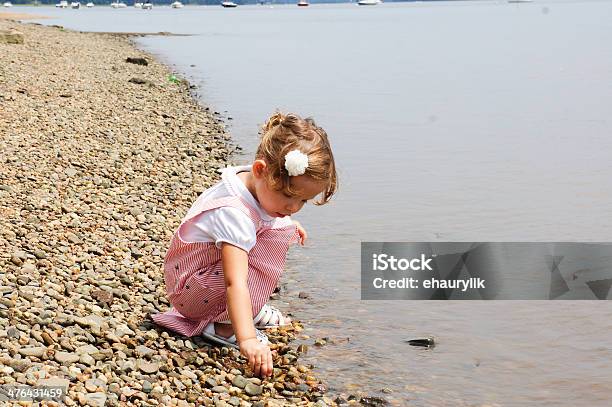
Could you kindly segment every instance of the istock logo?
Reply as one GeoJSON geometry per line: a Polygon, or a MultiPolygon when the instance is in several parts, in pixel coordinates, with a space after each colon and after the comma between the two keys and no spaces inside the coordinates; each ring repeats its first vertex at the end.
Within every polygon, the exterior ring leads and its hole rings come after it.
{"type": "Polygon", "coordinates": [[[404,271],[409,270],[420,271],[427,270],[431,271],[433,270],[429,264],[433,259],[428,257],[422,253],[420,258],[414,258],[410,259],[404,258],[398,258],[384,254],[373,253],[372,270],[377,271],[384,271],[388,270],[395,271],[404,271]]]}

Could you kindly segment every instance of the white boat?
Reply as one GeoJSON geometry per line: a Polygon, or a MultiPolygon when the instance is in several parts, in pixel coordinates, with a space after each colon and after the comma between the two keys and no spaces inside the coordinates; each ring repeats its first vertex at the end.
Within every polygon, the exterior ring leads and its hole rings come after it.
{"type": "Polygon", "coordinates": [[[239,5],[230,0],[226,1],[224,1],[220,4],[224,7],[227,8],[234,8],[238,6],[239,5]]]}
{"type": "Polygon", "coordinates": [[[141,9],[143,5],[143,3],[139,2],[135,2],[134,4],[134,8],[138,8],[141,9]]]}
{"type": "Polygon", "coordinates": [[[297,2],[297,6],[303,7],[308,6],[309,6],[309,2],[306,0],[300,0],[297,2]]]}
{"type": "Polygon", "coordinates": [[[8,8],[13,6],[11,2],[7,2],[3,3],[3,6],[8,8]]]}
{"type": "Polygon", "coordinates": [[[147,0],[146,2],[142,4],[142,9],[148,10],[152,10],[153,6],[153,4],[147,0]]]}
{"type": "Polygon", "coordinates": [[[529,3],[533,2],[533,0],[508,0],[508,3],[529,3]]]}
{"type": "Polygon", "coordinates": [[[67,8],[68,6],[68,2],[65,0],[63,0],[56,4],[55,3],[55,7],[60,8],[67,8]]]}
{"type": "Polygon", "coordinates": [[[377,5],[383,2],[380,0],[360,0],[356,3],[359,5],[364,6],[368,6],[377,5]]]}
{"type": "Polygon", "coordinates": [[[88,8],[92,8],[94,7],[94,3],[92,2],[90,2],[86,4],[87,9],[88,8]]]}
{"type": "Polygon", "coordinates": [[[184,6],[183,3],[179,2],[181,1],[176,1],[171,4],[171,7],[176,9],[181,8],[185,7],[184,6]]]}
{"type": "Polygon", "coordinates": [[[115,2],[111,3],[111,7],[114,8],[126,8],[127,6],[126,4],[117,0],[115,2]]]}
{"type": "Polygon", "coordinates": [[[79,9],[80,7],[80,2],[71,2],[70,5],[71,8],[74,9],[79,9]]]}

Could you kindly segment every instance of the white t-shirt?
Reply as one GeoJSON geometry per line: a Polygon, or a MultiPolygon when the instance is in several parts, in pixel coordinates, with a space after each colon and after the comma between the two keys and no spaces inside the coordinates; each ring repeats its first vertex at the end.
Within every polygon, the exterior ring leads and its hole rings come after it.
{"type": "MultiPolygon", "coordinates": [[[[180,231],[181,239],[187,242],[214,242],[220,249],[222,242],[227,242],[248,252],[252,249],[256,242],[256,227],[251,218],[239,209],[232,207],[222,207],[201,213],[185,223],[180,231]]],[[[237,195],[244,199],[249,205],[257,210],[263,224],[271,225],[278,219],[267,214],[237,175],[240,172],[251,171],[251,166],[226,167],[222,173],[222,177],[233,191],[229,191],[225,182],[220,182],[203,192],[197,200],[204,199],[208,200],[237,195]]]]}

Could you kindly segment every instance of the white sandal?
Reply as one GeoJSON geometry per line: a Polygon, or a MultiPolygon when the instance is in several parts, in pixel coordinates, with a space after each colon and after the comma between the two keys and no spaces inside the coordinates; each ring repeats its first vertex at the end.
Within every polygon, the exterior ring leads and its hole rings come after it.
{"type": "MultiPolygon", "coordinates": [[[[265,304],[261,309],[259,313],[254,317],[253,321],[256,328],[262,329],[266,329],[287,326],[292,325],[285,317],[279,309],[271,305],[265,304]],[[270,321],[277,321],[277,323],[273,323],[270,321]]],[[[219,323],[227,324],[231,324],[231,321],[227,320],[228,321],[222,321],[219,323]]]]}
{"type": "Polygon", "coordinates": [[[287,326],[292,325],[285,317],[279,309],[271,305],[265,304],[257,315],[254,319],[254,323],[256,328],[264,329],[287,326]],[[278,321],[275,323],[270,321],[278,321]]]}
{"type": "MultiPolygon", "coordinates": [[[[208,324],[201,336],[213,342],[226,346],[232,347],[239,350],[235,335],[226,338],[217,334],[215,330],[215,322],[210,322],[212,323],[208,324]]],[[[255,329],[257,338],[260,342],[264,344],[268,344],[269,342],[267,335],[259,330],[255,329]]]]}

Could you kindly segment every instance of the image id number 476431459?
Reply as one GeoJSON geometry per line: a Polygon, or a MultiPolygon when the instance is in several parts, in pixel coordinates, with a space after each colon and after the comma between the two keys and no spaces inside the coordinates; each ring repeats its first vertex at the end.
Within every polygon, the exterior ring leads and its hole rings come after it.
{"type": "Polygon", "coordinates": [[[0,385],[0,401],[31,401],[52,400],[61,401],[66,394],[67,389],[63,386],[38,386],[16,385],[0,385]]]}

